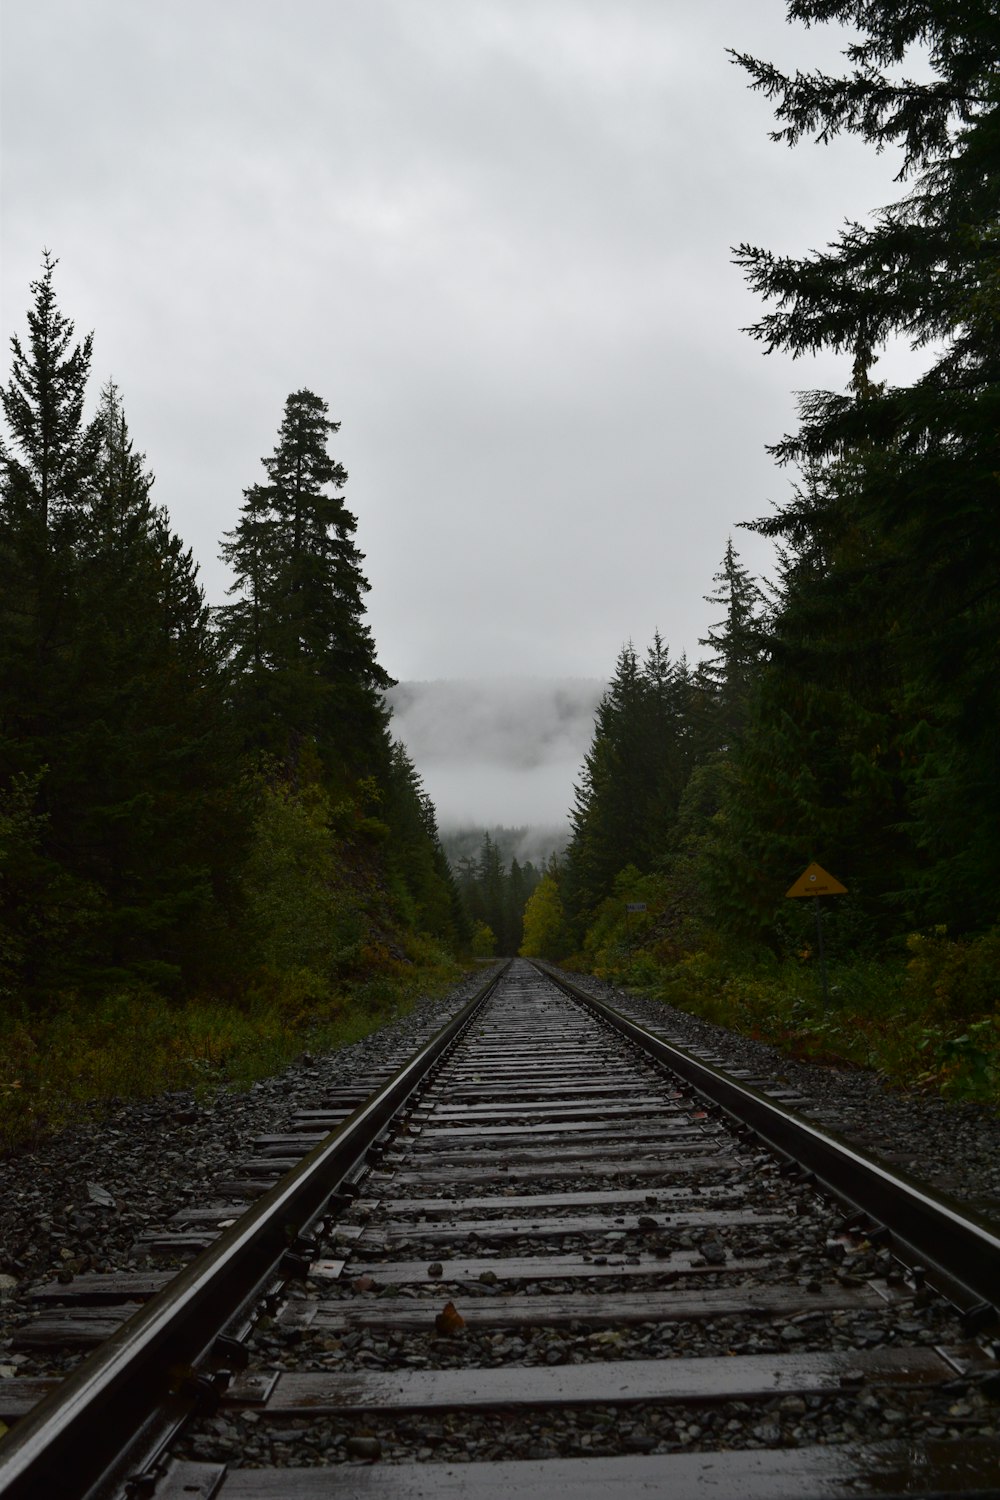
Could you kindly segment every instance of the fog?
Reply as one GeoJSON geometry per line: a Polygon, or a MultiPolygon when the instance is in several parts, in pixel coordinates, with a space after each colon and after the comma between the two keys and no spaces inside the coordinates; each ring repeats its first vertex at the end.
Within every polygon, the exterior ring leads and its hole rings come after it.
{"type": "Polygon", "coordinates": [[[390,693],[393,735],[404,742],[434,803],[442,831],[457,827],[541,826],[551,831],[564,828],[582,762],[592,737],[594,712],[607,682],[595,679],[496,678],[483,680],[447,680],[399,683],[390,693]]]}

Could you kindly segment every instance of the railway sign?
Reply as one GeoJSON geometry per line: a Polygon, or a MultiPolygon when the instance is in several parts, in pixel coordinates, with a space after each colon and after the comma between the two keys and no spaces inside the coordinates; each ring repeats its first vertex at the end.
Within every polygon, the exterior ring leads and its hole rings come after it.
{"type": "MultiPolygon", "coordinates": [[[[814,861],[785,894],[788,898],[828,896],[847,893],[847,888],[814,861]]],[[[819,957],[824,1005],[828,1005],[829,995],[821,913],[821,904],[817,898],[814,903],[817,948],[819,957]]]]}
{"type": "Polygon", "coordinates": [[[643,912],[647,910],[647,904],[644,902],[628,902],[626,905],[626,912],[643,912]]]}
{"type": "Polygon", "coordinates": [[[786,897],[791,898],[827,895],[846,894],[848,889],[814,861],[786,893],[786,897]]]}

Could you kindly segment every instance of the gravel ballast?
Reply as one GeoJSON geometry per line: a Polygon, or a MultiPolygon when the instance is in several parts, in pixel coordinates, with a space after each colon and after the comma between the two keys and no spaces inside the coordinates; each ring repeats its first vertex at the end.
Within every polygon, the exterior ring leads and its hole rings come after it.
{"type": "MultiPolygon", "coordinates": [[[[12,1331],[32,1315],[30,1290],[57,1275],[152,1267],[135,1242],[182,1206],[213,1197],[212,1184],[249,1155],[254,1137],[281,1130],[295,1110],[309,1109],[325,1089],[352,1083],[393,1066],[436,1030],[484,981],[479,972],[443,1000],[428,1001],[388,1028],[330,1056],[307,1058],[247,1091],[200,1102],[185,1093],[115,1107],[102,1120],[82,1123],[7,1165],[0,1214],[0,1374],[33,1375],[69,1368],[80,1356],[11,1351],[12,1331]]],[[[566,1457],[824,1444],[895,1437],[995,1435],[997,1404],[972,1380],[958,1379],[933,1393],[867,1392],[687,1406],[591,1407],[524,1418],[489,1413],[306,1421],[247,1411],[221,1413],[205,1421],[184,1446],[187,1457],[247,1464],[566,1457]]],[[[774,1354],[824,1345],[867,1350],[893,1342],[902,1329],[895,1309],[828,1311],[818,1324],[805,1316],[782,1323],[724,1317],[606,1329],[577,1326],[494,1332],[469,1328],[450,1340],[434,1332],[433,1315],[447,1299],[496,1296],[496,1288],[482,1280],[463,1286],[420,1285],[414,1295],[428,1305],[427,1331],[317,1334],[263,1321],[253,1335],[253,1357],[272,1369],[353,1370],[533,1367],[722,1354],[774,1354]]],[[[896,1091],[865,1071],[796,1063],[772,1048],[648,999],[568,974],[575,983],[673,1041],[802,1096],[797,1107],[877,1155],[1000,1221],[1000,1120],[990,1111],[896,1091]]],[[[851,1287],[884,1273],[877,1251],[863,1247],[832,1268],[827,1246],[839,1217],[827,1205],[803,1195],[794,1250],[771,1230],[722,1232],[721,1242],[730,1256],[761,1254],[769,1263],[761,1279],[807,1284],[834,1276],[851,1287]]],[[[919,1344],[955,1343],[962,1332],[946,1304],[933,1297],[911,1308],[906,1336],[919,1344]]],[[[577,1252],[584,1241],[525,1236],[519,1251],[540,1256],[577,1252]]],[[[531,1190],[578,1192],[585,1185],[553,1165],[551,1176],[531,1190]]],[[[587,1250],[613,1257],[637,1249],[615,1230],[587,1250]]],[[[354,1288],[309,1285],[289,1294],[294,1299],[356,1295],[354,1288]]],[[[665,1252],[701,1248],[701,1241],[678,1229],[663,1237],[665,1252]]],[[[553,1276],[529,1289],[540,1294],[571,1293],[580,1287],[553,1276]]],[[[389,1206],[371,1212],[373,1228],[393,1219],[389,1206]]],[[[365,1296],[397,1295],[400,1288],[376,1284],[365,1296]]],[[[693,1285],[723,1285],[709,1267],[693,1285]]],[[[430,1241],[419,1251],[431,1265],[439,1253],[430,1241]]],[[[760,1207],[778,1183],[764,1178],[760,1207]]],[[[621,1291],[639,1290],[643,1282],[622,1279],[621,1291]]],[[[391,1254],[408,1246],[397,1233],[391,1254]]]]}

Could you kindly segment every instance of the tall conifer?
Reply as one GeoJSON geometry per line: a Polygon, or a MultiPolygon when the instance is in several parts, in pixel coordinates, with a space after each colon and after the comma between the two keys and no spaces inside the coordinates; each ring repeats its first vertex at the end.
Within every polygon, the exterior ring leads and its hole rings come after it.
{"type": "Polygon", "coordinates": [[[389,747],[382,693],[392,682],[378,662],[374,642],[364,617],[368,583],[362,571],[363,558],[353,540],[357,522],[341,498],[347,471],[328,452],[329,439],[340,427],[327,417],[328,405],[307,389],[288,396],[274,454],[263,460],[268,482],[248,488],[238,526],[224,540],[222,556],[234,568],[233,602],[218,612],[221,637],[234,669],[236,699],[248,744],[275,753],[297,768],[308,744],[334,779],[388,772],[389,747]]]}

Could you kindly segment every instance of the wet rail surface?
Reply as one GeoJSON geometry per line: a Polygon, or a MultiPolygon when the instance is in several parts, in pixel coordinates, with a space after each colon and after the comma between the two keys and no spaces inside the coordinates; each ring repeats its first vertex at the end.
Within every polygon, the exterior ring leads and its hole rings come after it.
{"type": "MultiPolygon", "coordinates": [[[[230,1331],[246,1338],[213,1388],[203,1375],[203,1410],[131,1492],[169,1500],[293,1500],[324,1496],[446,1496],[637,1495],[769,1497],[1000,1495],[1000,1378],[989,1315],[963,1319],[921,1276],[908,1274],[868,1225],[817,1194],[805,1179],[712,1113],[689,1087],[567,997],[533,966],[517,961],[471,1024],[366,1157],[367,1167],[314,1237],[304,1234],[263,1309],[230,1331]]],[[[288,1133],[257,1142],[259,1172],[294,1161],[338,1123],[347,1101],[328,1098],[301,1112],[288,1133]]],[[[164,1253],[198,1249],[234,1214],[229,1200],[188,1208],[156,1246],[164,1253]]],[[[54,1307],[52,1317],[73,1323],[87,1288],[77,1288],[76,1308],[54,1307]]],[[[232,1186],[247,1195],[256,1178],[247,1170],[232,1186]]],[[[95,1287],[92,1322],[107,1312],[95,1287]]]]}

